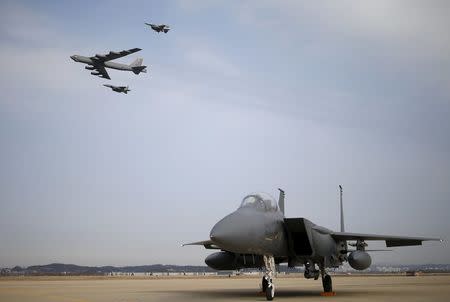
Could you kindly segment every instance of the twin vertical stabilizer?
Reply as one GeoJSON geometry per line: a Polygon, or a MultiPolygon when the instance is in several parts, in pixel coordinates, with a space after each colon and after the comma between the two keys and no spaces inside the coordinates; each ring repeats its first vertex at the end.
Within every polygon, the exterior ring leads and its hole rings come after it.
{"type": "Polygon", "coordinates": [[[343,202],[343,189],[341,185],[339,185],[340,195],[340,232],[345,232],[344,223],[344,219],[343,202]]]}
{"type": "Polygon", "coordinates": [[[285,212],[285,206],[284,202],[285,198],[285,192],[281,189],[279,187],[278,191],[279,189],[279,200],[278,202],[280,211],[284,214],[285,212]]]}

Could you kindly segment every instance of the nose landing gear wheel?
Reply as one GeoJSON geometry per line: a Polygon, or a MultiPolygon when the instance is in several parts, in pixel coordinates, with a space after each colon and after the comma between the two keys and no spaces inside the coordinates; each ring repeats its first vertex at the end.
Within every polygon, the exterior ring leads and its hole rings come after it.
{"type": "Polygon", "coordinates": [[[332,280],[330,275],[326,275],[324,276],[323,276],[322,280],[324,292],[332,292],[332,280]]]}
{"type": "Polygon", "coordinates": [[[269,301],[272,301],[274,298],[275,292],[274,285],[271,283],[270,282],[267,286],[267,287],[265,291],[266,295],[266,299],[269,301]]]}

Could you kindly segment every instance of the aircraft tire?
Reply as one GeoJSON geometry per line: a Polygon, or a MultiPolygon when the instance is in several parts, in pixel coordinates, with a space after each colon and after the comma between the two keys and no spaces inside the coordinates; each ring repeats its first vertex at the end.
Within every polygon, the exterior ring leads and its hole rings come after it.
{"type": "Polygon", "coordinates": [[[262,278],[262,292],[266,292],[267,287],[269,283],[265,276],[262,278]]]}
{"type": "Polygon", "coordinates": [[[327,274],[322,279],[323,286],[324,292],[332,292],[332,281],[331,276],[327,274]]]}
{"type": "Polygon", "coordinates": [[[265,292],[266,294],[266,298],[268,301],[272,301],[274,298],[275,293],[275,289],[273,284],[268,284],[268,285],[265,292]]]}

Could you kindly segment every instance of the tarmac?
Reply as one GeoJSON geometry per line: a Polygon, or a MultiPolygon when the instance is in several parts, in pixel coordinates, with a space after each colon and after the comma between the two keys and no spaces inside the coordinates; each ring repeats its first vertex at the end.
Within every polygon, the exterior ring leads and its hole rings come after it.
{"type": "MultiPolygon", "coordinates": [[[[0,278],[0,302],[88,302],[134,302],[155,301],[174,302],[181,301],[185,302],[196,301],[266,301],[266,297],[259,292],[259,278],[238,277],[164,278],[121,278],[75,277],[28,277],[24,278],[0,278]]],[[[302,278],[280,277],[275,279],[276,293],[276,301],[420,301],[450,301],[450,275],[424,275],[420,276],[333,276],[333,289],[337,295],[329,297],[321,296],[322,288],[320,280],[315,281],[302,278]]]]}

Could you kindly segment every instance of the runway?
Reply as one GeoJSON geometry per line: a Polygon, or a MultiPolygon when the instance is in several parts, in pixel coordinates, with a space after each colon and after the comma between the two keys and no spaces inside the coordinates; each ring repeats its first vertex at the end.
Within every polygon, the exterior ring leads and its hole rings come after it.
{"type": "MultiPolygon", "coordinates": [[[[259,278],[226,277],[220,278],[135,278],[50,277],[34,277],[23,279],[14,279],[0,278],[0,302],[7,302],[100,302],[133,302],[156,301],[174,302],[179,301],[187,302],[192,301],[266,301],[265,296],[258,294],[259,278]]],[[[400,276],[333,276],[333,287],[336,293],[335,297],[324,297],[320,296],[322,289],[320,281],[308,280],[301,278],[281,277],[276,279],[276,295],[275,300],[280,301],[406,301],[449,301],[450,293],[450,275],[436,276],[429,276],[425,275],[412,277],[400,276]]]]}

